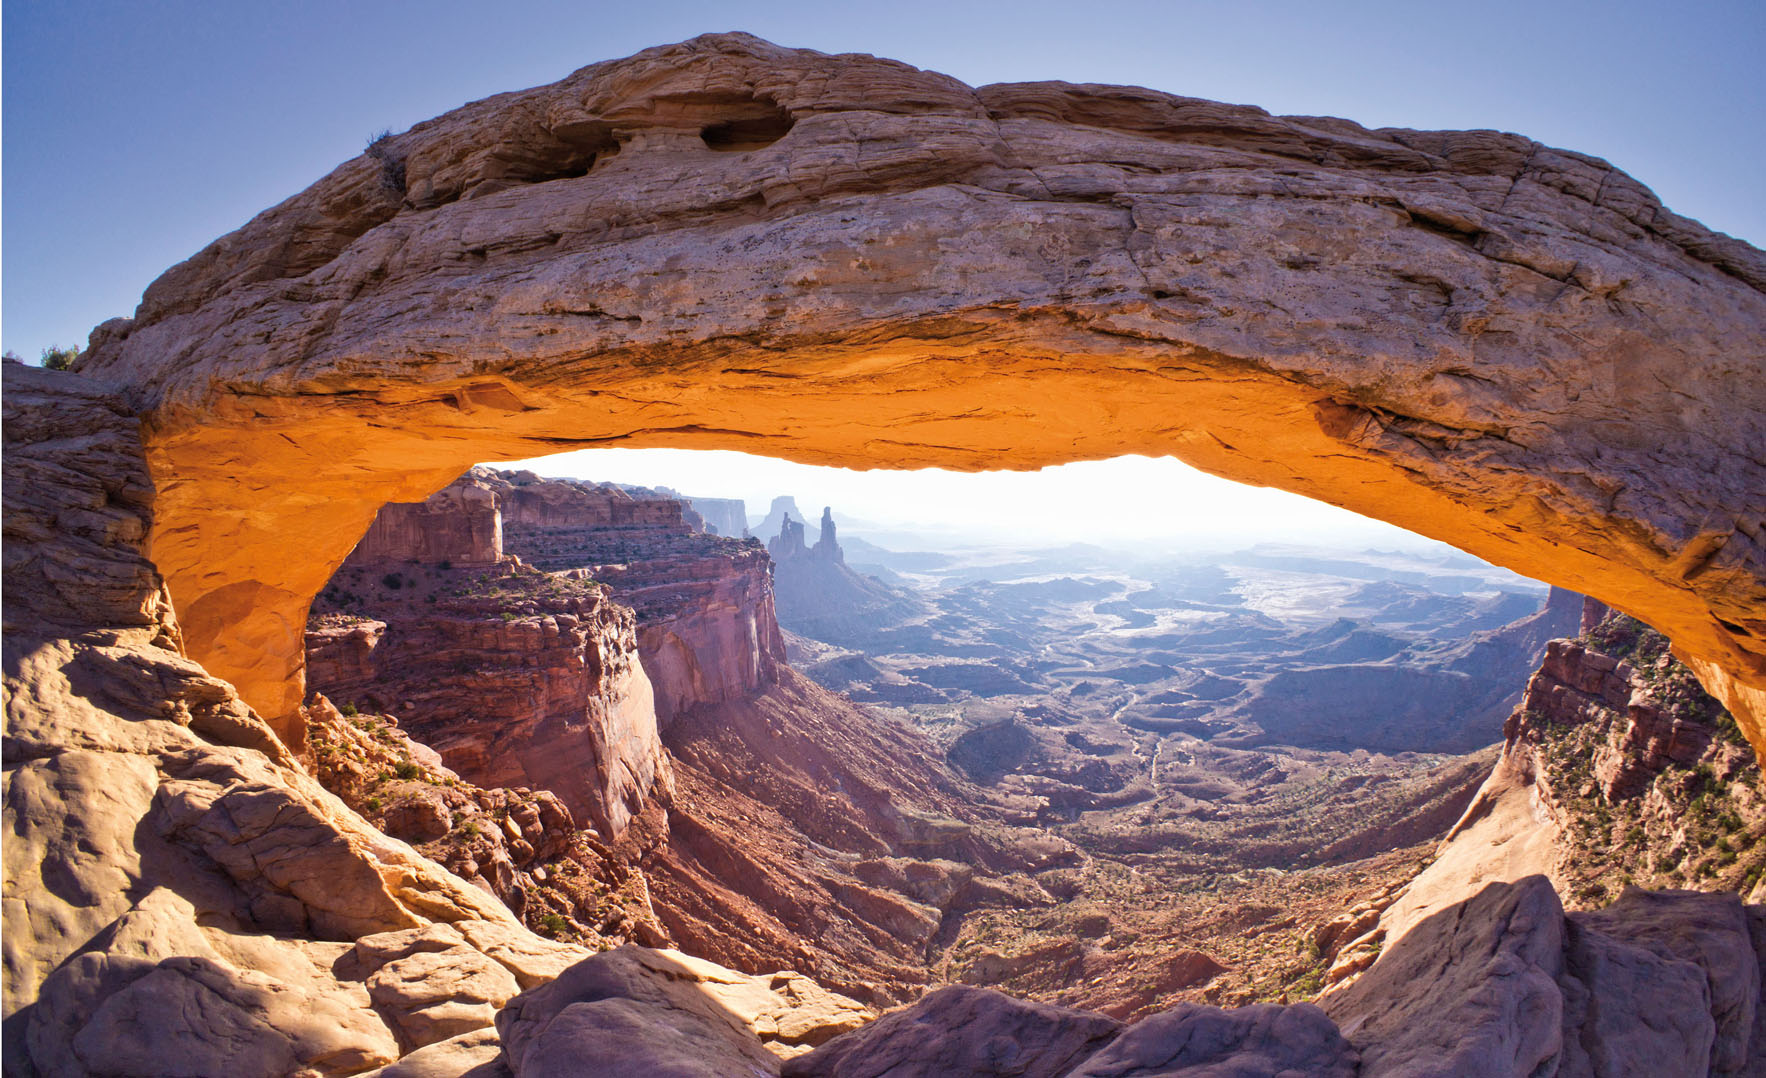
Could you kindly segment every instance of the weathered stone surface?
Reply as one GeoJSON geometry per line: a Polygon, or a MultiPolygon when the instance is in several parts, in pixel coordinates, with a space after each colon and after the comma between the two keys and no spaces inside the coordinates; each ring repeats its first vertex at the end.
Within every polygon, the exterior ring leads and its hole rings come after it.
{"type": "Polygon", "coordinates": [[[1291,489],[1402,525],[1639,614],[1731,680],[1708,679],[1740,715],[1766,691],[1766,562],[1759,537],[1766,469],[1752,448],[1766,441],[1766,257],[1669,211],[1646,189],[1602,160],[1500,133],[1369,130],[1342,119],[1290,117],[1132,88],[1038,83],[973,88],[885,60],[783,49],[744,35],[714,35],[586,68],[555,84],[484,100],[390,138],[161,276],[134,316],[96,329],[82,369],[131,382],[149,415],[150,460],[165,489],[152,550],[175,595],[193,654],[268,715],[289,714],[301,699],[299,629],[306,604],[384,502],[419,500],[473,462],[606,443],[734,448],[848,466],[1029,467],[1123,453],[1172,454],[1219,475],[1291,489]],[[281,552],[299,534],[310,556],[293,565],[281,552]]]}
{"type": "Polygon", "coordinates": [[[397,951],[419,936],[457,943],[463,933],[432,922],[471,925],[515,948],[526,934],[500,902],[372,828],[297,766],[294,754],[227,685],[184,656],[162,584],[142,552],[153,506],[136,421],[101,382],[4,364],[6,543],[4,685],[4,1047],[6,1072],[62,1075],[346,1075],[392,1063],[400,1045],[371,1005],[353,938],[389,932],[378,945],[397,951]],[[90,586],[57,576],[61,564],[90,586]]]}
{"type": "MultiPolygon", "coordinates": [[[[1647,980],[1622,986],[1654,998],[1654,1013],[1690,1025],[1686,1012],[1711,1018],[1715,1023],[1715,1039],[1710,1048],[1708,1067],[1719,1073],[1738,1073],[1749,1061],[1749,1046],[1762,1000],[1761,968],[1750,938],[1748,919],[1738,895],[1685,891],[1645,891],[1633,888],[1603,910],[1570,915],[1574,924],[1639,948],[1667,962],[1689,964],[1700,976],[1680,994],[1669,989],[1667,976],[1655,987],[1647,980]]],[[[1754,1060],[1755,1066],[1766,1066],[1766,1060],[1754,1060]]],[[[1665,1067],[1658,1073],[1681,1073],[1665,1067]]]]}
{"type": "Polygon", "coordinates": [[[1311,1004],[1279,1005],[1261,1004],[1229,1009],[1184,1004],[1137,1022],[1076,1069],[1068,1073],[1067,1078],[1293,1078],[1355,1078],[1358,1058],[1326,1014],[1311,1004]]]}
{"type": "Polygon", "coordinates": [[[1564,921],[1558,898],[1544,877],[1532,876],[1513,884],[1492,884],[1462,904],[1432,915],[1389,946],[1376,964],[1347,989],[1324,999],[1323,1007],[1362,1056],[1361,1074],[1368,1077],[1427,1073],[1500,1076],[1529,1075],[1561,1053],[1563,1034],[1563,998],[1556,982],[1563,971],[1564,921]]]}
{"type": "Polygon", "coordinates": [[[388,962],[368,976],[366,983],[374,1004],[401,1035],[402,1042],[414,1048],[430,1045],[492,1024],[496,1010],[521,991],[513,975],[500,964],[471,947],[459,946],[439,951],[421,950],[388,962]]]}
{"type": "Polygon", "coordinates": [[[1710,1009],[1710,992],[1703,970],[1692,962],[1666,957],[1594,930],[1572,915],[1567,927],[1565,975],[1560,983],[1564,994],[1566,1029],[1576,1033],[1566,1036],[1558,1071],[1561,1078],[1701,1076],[1710,1073],[1715,1024],[1710,1009]]]}
{"type": "Polygon", "coordinates": [[[690,511],[679,499],[574,480],[547,480],[529,473],[474,469],[470,476],[496,490],[504,507],[507,550],[541,569],[582,572],[610,586],[614,598],[637,612],[637,649],[654,687],[657,719],[663,728],[688,708],[742,700],[775,681],[786,656],[776,620],[770,563],[758,544],[698,533],[685,518],[690,511]]]}
{"type": "Polygon", "coordinates": [[[496,1023],[512,1071],[519,1078],[566,1074],[652,1074],[674,1078],[768,1078],[778,1073],[778,1060],[763,1048],[758,1035],[700,985],[698,976],[665,953],[627,946],[595,956],[565,970],[555,980],[515,997],[497,1014],[496,1023]]]}
{"type": "Polygon", "coordinates": [[[340,945],[307,947],[297,942],[267,937],[239,936],[197,927],[195,907],[173,891],[157,887],[94,939],[94,947],[62,965],[42,984],[40,1000],[25,1012],[23,1044],[9,1045],[9,1051],[27,1047],[36,1073],[58,1075],[284,1074],[303,1066],[311,1073],[348,1073],[389,1061],[399,1053],[391,1033],[368,1008],[361,986],[330,976],[329,966],[340,945]]]}
{"type": "Polygon", "coordinates": [[[912,1006],[889,1014],[784,1065],[785,1078],[982,1078],[1007,1074],[1024,1078],[1059,1078],[1116,1036],[1120,1023],[1100,1014],[1023,1001],[986,989],[952,986],[931,993],[912,1006]]]}
{"type": "Polygon", "coordinates": [[[495,1029],[478,1029],[466,1034],[430,1044],[399,1057],[399,1061],[366,1074],[361,1078],[510,1078],[509,1068],[503,1064],[503,1043],[497,1039],[495,1029]]]}
{"type": "Polygon", "coordinates": [[[510,1078],[511,1073],[501,1059],[501,1045],[494,1028],[486,1027],[420,1048],[401,1057],[397,1062],[368,1073],[362,1078],[510,1078]]]}
{"type": "Polygon", "coordinates": [[[464,566],[491,566],[503,559],[501,521],[495,494],[480,484],[457,481],[419,503],[393,503],[381,508],[370,528],[352,552],[352,560],[366,563],[416,561],[430,564],[444,562],[464,566]]]}

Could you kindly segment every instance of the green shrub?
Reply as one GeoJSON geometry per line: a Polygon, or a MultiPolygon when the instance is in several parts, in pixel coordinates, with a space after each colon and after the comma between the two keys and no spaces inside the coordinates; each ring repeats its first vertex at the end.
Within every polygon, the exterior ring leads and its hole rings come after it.
{"type": "Polygon", "coordinates": [[[352,702],[345,702],[339,708],[339,713],[345,717],[355,717],[358,713],[358,707],[352,702]]]}
{"type": "Polygon", "coordinates": [[[396,764],[395,773],[399,779],[410,781],[417,779],[422,773],[421,767],[409,759],[396,764]]]}
{"type": "Polygon", "coordinates": [[[46,369],[61,371],[71,370],[80,354],[80,349],[78,345],[65,349],[53,345],[41,351],[41,365],[46,369]]]}

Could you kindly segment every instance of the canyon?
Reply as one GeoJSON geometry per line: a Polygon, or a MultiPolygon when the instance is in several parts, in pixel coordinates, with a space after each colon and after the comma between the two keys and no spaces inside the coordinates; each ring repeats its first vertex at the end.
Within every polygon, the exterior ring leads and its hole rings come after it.
{"type": "Polygon", "coordinates": [[[1323,1073],[1748,1074],[1766,1062],[1760,773],[1765,577],[1759,542],[1766,259],[1671,212],[1605,162],[1491,132],[1397,132],[1111,87],[969,86],[869,56],[827,57],[731,33],[648,51],[395,134],[155,281],[133,319],[105,323],[72,374],[5,366],[5,1063],[8,1074],[998,1074],[1323,1073]],[[735,533],[732,507],[469,464],[610,442],[747,449],[863,466],[1020,467],[1138,450],[1359,508],[1595,599],[1437,603],[1275,550],[1245,551],[1237,586],[1156,566],[1091,581],[1062,568],[900,587],[849,566],[834,527],[782,528],[773,551],[735,533]],[[1277,573],[1331,580],[1360,616],[1302,625],[1242,582],[1277,573]],[[1376,752],[1342,736],[1348,716],[1387,706],[1376,752]]]}

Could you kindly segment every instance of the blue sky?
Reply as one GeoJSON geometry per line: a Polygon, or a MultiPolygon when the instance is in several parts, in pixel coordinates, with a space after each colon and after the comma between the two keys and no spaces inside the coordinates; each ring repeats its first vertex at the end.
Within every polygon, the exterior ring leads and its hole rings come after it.
{"type": "Polygon", "coordinates": [[[130,312],[155,275],[356,154],[374,132],[402,129],[474,98],[554,80],[582,65],[713,30],[743,29],[791,46],[877,53],[981,83],[1042,78],[1127,83],[1297,113],[1342,115],[1373,126],[1496,127],[1607,158],[1655,189],[1673,209],[1761,245],[1766,237],[1766,2],[1604,3],[1141,2],[979,3],[892,0],[888,4],[596,2],[135,0],[7,0],[3,7],[3,346],[33,359],[46,345],[78,343],[99,320],[130,312]]]}
{"type": "MultiPolygon", "coordinates": [[[[1766,2],[1366,2],[1069,0],[1064,3],[893,0],[869,5],[783,0],[751,5],[668,2],[229,0],[8,0],[0,10],[4,59],[0,344],[33,360],[46,345],[82,343],[94,324],[131,310],[157,274],[358,153],[375,132],[402,129],[475,98],[555,80],[580,66],[713,30],[742,29],[786,45],[881,54],[977,83],[1044,79],[1128,83],[1292,113],[1342,115],[1371,126],[1504,129],[1606,158],[1652,187],[1671,208],[1760,245],[1766,240],[1766,2]]],[[[682,485],[679,461],[628,456],[581,464],[606,478],[682,485]]],[[[750,471],[757,490],[813,482],[808,471],[750,471]]],[[[1124,485],[1149,482],[1144,465],[1124,466],[1124,485]]],[[[831,490],[853,489],[850,474],[823,477],[831,490]]],[[[1272,493],[1271,517],[1291,511],[1272,493]]]]}

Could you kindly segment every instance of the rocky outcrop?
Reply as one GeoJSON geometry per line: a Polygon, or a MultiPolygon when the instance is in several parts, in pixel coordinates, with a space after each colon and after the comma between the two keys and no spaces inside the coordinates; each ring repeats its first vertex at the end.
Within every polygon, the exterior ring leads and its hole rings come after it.
{"type": "Polygon", "coordinates": [[[369,970],[346,962],[360,937],[447,925],[483,941],[502,940],[527,950],[556,947],[523,931],[501,902],[369,825],[311,778],[269,728],[227,685],[184,656],[163,584],[142,550],[155,501],[134,417],[102,382],[5,364],[5,377],[4,894],[4,1050],[9,1074],[353,1074],[392,1062],[409,1048],[402,1003],[376,1007],[369,970]]]}
{"type": "Polygon", "coordinates": [[[745,503],[742,499],[710,498],[693,497],[686,500],[693,510],[700,515],[709,533],[730,538],[749,538],[745,503]]]}
{"type": "Polygon", "coordinates": [[[1181,1005],[1130,1026],[1105,1049],[1068,1074],[1067,1078],[1207,1078],[1217,1075],[1235,1078],[1287,1078],[1296,1074],[1321,1078],[1355,1078],[1358,1058],[1328,1017],[1315,1006],[1256,1004],[1229,1010],[1209,1006],[1181,1005]]]}
{"type": "Polygon", "coordinates": [[[1742,905],[1734,895],[1630,891],[1601,912],[1564,915],[1549,881],[1534,875],[1512,884],[1493,883],[1465,902],[1435,913],[1399,939],[1352,988],[1325,996],[1324,1007],[1362,1054],[1362,1075],[1433,1073],[1512,1075],[1547,1073],[1575,1076],[1641,1073],[1694,1076],[1750,1073],[1764,1062],[1749,1050],[1761,993],[1761,964],[1742,905]]]}
{"type": "Polygon", "coordinates": [[[1749,705],[1766,694],[1766,564],[1757,530],[1766,473],[1753,448],[1766,442],[1766,257],[1667,210],[1648,189],[1601,159],[1494,132],[1373,131],[1341,118],[1291,117],[1133,88],[1035,83],[978,88],[871,56],[826,56],[727,33],[587,67],[552,85],[485,99],[391,137],[162,275],[133,316],[96,329],[79,369],[128,383],[147,414],[150,461],[164,491],[151,549],[170,581],[194,653],[272,716],[300,703],[298,630],[307,604],[383,502],[420,499],[473,462],[609,443],[735,449],[857,467],[1023,468],[1130,453],[1174,455],[1215,474],[1299,492],[1448,541],[1490,561],[1611,602],[1665,630],[1766,747],[1749,705]],[[307,557],[286,557],[289,535],[301,535],[307,557]]]}
{"type": "Polygon", "coordinates": [[[1401,892],[1387,896],[1331,944],[1330,984],[1349,983],[1386,946],[1441,909],[1453,907],[1491,881],[1513,882],[1536,874],[1547,876],[1572,907],[1596,908],[1635,883],[1665,889],[1696,887],[1766,898],[1766,801],[1756,760],[1729,717],[1670,654],[1663,636],[1591,600],[1584,606],[1583,636],[1552,641],[1505,728],[1506,739],[1496,765],[1437,849],[1436,860],[1401,892]]]}
{"type": "Polygon", "coordinates": [[[790,1058],[858,1026],[873,1015],[867,1009],[789,972],[765,977],[744,976],[677,952],[628,947],[598,955],[564,971],[554,980],[519,996],[498,1018],[498,1028],[508,1048],[508,1061],[516,1078],[567,1073],[604,1074],[660,1074],[722,1078],[778,1075],[778,1057],[790,1058]]]}
{"type": "Polygon", "coordinates": [[[605,589],[583,579],[545,573],[512,561],[480,569],[396,561],[357,561],[353,556],[316,602],[308,640],[313,686],[335,702],[395,715],[412,738],[436,750],[448,768],[479,787],[534,787],[555,793],[577,818],[607,840],[615,838],[654,792],[667,796],[669,765],[659,739],[652,686],[638,658],[636,625],[630,610],[611,601],[605,589]]]}
{"type": "Polygon", "coordinates": [[[820,536],[807,534],[808,517],[797,505],[793,496],[783,495],[774,498],[766,515],[751,531],[754,536],[768,543],[770,549],[773,541],[784,535],[787,521],[795,521],[806,546],[819,542],[820,536]]]}
{"type": "Polygon", "coordinates": [[[572,480],[542,479],[529,473],[501,473],[479,468],[473,474],[495,490],[505,509],[505,542],[509,552],[542,569],[581,572],[608,586],[614,598],[637,612],[637,650],[654,689],[658,722],[665,727],[687,709],[745,698],[774,681],[784,660],[784,646],[775,620],[770,563],[758,543],[703,534],[686,521],[681,500],[657,496],[635,497],[631,491],[572,480]]]}
{"type": "MultiPolygon", "coordinates": [[[[875,640],[879,630],[925,613],[924,604],[915,597],[847,567],[830,508],[825,507],[813,544],[807,538],[806,524],[783,511],[777,534],[767,543],[774,565],[774,587],[779,621],[786,630],[823,642],[858,648],[875,640]]],[[[790,498],[775,499],[775,512],[784,504],[796,505],[790,498]]]]}
{"type": "Polygon", "coordinates": [[[1102,1015],[1023,1001],[986,989],[950,986],[929,994],[912,1007],[897,1011],[786,1065],[786,1078],[952,1078],[1004,1073],[1031,1078],[1060,1078],[1117,1036],[1121,1024],[1102,1015]]]}

